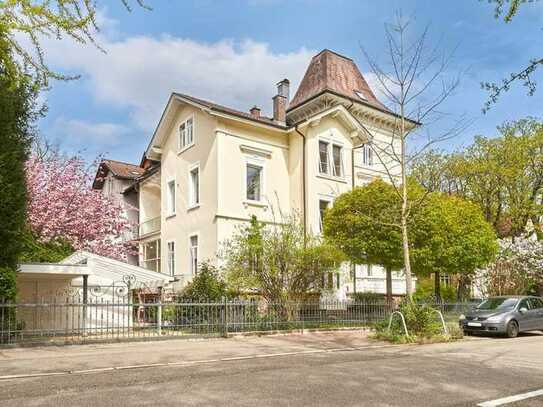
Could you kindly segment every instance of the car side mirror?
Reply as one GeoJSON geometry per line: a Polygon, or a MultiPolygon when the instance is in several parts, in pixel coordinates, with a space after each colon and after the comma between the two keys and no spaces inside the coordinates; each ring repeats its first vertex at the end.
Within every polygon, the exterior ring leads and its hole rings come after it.
{"type": "Polygon", "coordinates": [[[519,309],[519,312],[523,314],[527,312],[528,311],[527,308],[523,307],[519,309]]]}

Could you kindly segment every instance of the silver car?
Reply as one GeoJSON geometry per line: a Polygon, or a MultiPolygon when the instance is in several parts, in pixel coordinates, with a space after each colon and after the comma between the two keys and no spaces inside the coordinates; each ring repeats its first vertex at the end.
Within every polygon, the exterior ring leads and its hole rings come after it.
{"type": "Polygon", "coordinates": [[[459,324],[465,334],[480,332],[503,334],[511,338],[515,337],[521,332],[528,331],[543,330],[543,299],[539,297],[529,296],[501,296],[499,297],[492,297],[487,299],[465,314],[460,316],[459,324]]]}

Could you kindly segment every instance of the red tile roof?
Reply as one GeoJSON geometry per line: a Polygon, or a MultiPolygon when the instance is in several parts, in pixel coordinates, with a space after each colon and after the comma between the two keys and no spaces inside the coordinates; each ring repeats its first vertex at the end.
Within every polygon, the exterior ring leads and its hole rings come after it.
{"type": "Polygon", "coordinates": [[[145,169],[137,165],[132,164],[108,159],[103,159],[98,168],[93,184],[93,189],[99,189],[103,188],[104,178],[109,170],[112,173],[114,177],[125,179],[130,179],[134,180],[140,176],[145,172],[145,169]]]}
{"type": "Polygon", "coordinates": [[[353,60],[329,50],[325,49],[313,57],[300,84],[294,97],[290,103],[287,110],[291,110],[325,91],[329,91],[352,100],[357,100],[374,106],[382,110],[388,110],[376,97],[356,65],[353,60]]]}
{"type": "Polygon", "coordinates": [[[144,169],[136,165],[119,161],[111,160],[107,159],[102,161],[103,164],[107,166],[107,168],[111,171],[113,175],[117,177],[130,179],[134,179],[143,174],[144,169]]]}
{"type": "Polygon", "coordinates": [[[282,129],[288,128],[285,125],[278,123],[271,118],[270,117],[262,116],[257,117],[253,116],[248,112],[244,112],[227,107],[216,103],[201,99],[185,94],[179,93],[175,93],[175,95],[193,102],[204,106],[212,110],[218,111],[239,117],[245,119],[257,122],[275,127],[282,129]]]}

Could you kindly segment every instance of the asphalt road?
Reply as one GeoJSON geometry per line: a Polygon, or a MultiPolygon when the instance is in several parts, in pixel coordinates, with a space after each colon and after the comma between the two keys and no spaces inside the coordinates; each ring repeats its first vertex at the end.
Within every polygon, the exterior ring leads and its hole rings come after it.
{"type": "MultiPolygon", "coordinates": [[[[0,373],[20,372],[14,366],[36,367],[36,371],[58,375],[0,380],[0,406],[176,406],[185,405],[206,406],[210,405],[269,406],[475,406],[480,403],[543,388],[543,335],[525,335],[516,339],[479,339],[447,344],[416,346],[382,347],[368,340],[353,339],[353,333],[336,333],[332,337],[320,335],[290,339],[250,338],[210,341],[189,344],[182,341],[134,345],[123,348],[96,347],[91,350],[104,358],[101,368],[118,363],[113,355],[124,355],[128,348],[144,363],[150,357],[161,353],[170,354],[169,360],[177,360],[172,352],[191,352],[196,357],[187,362],[186,357],[177,364],[134,368],[127,365],[121,370],[98,370],[88,373],[61,373],[60,364],[86,367],[80,360],[91,360],[84,347],[56,349],[54,359],[36,351],[5,351],[0,353],[0,373]],[[235,353],[230,349],[237,347],[244,351],[235,353]],[[38,370],[48,364],[50,368],[38,370]]],[[[543,396],[506,404],[510,407],[543,406],[543,396]]]]}

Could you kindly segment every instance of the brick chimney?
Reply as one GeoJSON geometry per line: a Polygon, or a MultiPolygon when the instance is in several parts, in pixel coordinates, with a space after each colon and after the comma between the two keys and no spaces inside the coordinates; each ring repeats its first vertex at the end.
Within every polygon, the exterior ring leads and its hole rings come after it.
{"type": "Polygon", "coordinates": [[[286,112],[287,106],[289,102],[289,89],[290,83],[288,79],[284,79],[277,83],[277,94],[273,98],[273,117],[274,121],[282,124],[286,124],[286,112]]]}
{"type": "Polygon", "coordinates": [[[250,109],[250,113],[252,117],[257,118],[259,118],[260,117],[261,109],[255,105],[250,109]]]}

